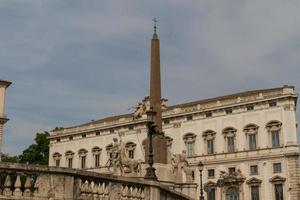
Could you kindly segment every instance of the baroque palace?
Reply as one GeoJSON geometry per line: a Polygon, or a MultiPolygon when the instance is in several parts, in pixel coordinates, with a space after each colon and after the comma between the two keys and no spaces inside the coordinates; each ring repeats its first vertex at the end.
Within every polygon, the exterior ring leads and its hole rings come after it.
{"type": "MultiPolygon", "coordinates": [[[[160,103],[161,109],[161,129],[166,142],[166,161],[158,161],[164,152],[163,145],[154,145],[155,166],[157,170],[158,180],[166,184],[175,183],[187,183],[199,185],[200,175],[203,180],[204,191],[199,187],[195,188],[195,200],[202,194],[206,200],[264,200],[268,199],[277,200],[296,200],[300,198],[299,146],[297,140],[297,128],[296,115],[297,95],[294,90],[294,86],[285,86],[277,88],[253,90],[209,99],[169,106],[164,103],[160,103]],[[183,157],[184,165],[175,164],[178,155],[183,157]],[[199,170],[197,165],[201,160],[204,169],[199,170]],[[183,169],[182,175],[174,172],[183,169]]],[[[121,141],[124,145],[126,156],[131,160],[141,161],[144,170],[147,162],[147,117],[146,113],[154,94],[150,92],[150,101],[148,96],[136,106],[136,111],[128,114],[110,117],[67,128],[59,128],[52,131],[50,135],[50,149],[49,166],[72,168],[103,173],[114,173],[111,168],[114,155],[113,151],[114,147],[113,140],[121,141]]],[[[159,47],[158,38],[155,31],[152,39],[151,50],[151,73],[157,69],[156,74],[151,74],[151,88],[156,87],[160,94],[159,53],[159,47]]]]}

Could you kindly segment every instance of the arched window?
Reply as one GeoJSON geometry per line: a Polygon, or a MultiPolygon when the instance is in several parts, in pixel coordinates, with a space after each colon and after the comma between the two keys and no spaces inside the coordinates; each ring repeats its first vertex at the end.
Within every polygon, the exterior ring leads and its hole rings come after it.
{"type": "Polygon", "coordinates": [[[134,159],[135,154],[134,156],[134,154],[136,146],[136,144],[132,142],[127,142],[125,145],[126,151],[129,158],[134,159]]]}
{"type": "Polygon", "coordinates": [[[253,124],[248,124],[248,125],[243,128],[245,129],[243,129],[246,135],[248,147],[248,149],[252,150],[257,149],[257,142],[258,136],[257,138],[258,129],[259,127],[257,125],[253,124]]]}
{"type": "Polygon", "coordinates": [[[236,135],[237,130],[236,129],[232,127],[227,127],[229,128],[225,128],[222,132],[224,136],[226,145],[225,144],[226,148],[226,151],[230,153],[235,152],[235,147],[236,149],[235,145],[236,135]]]}
{"type": "Polygon", "coordinates": [[[194,149],[196,137],[197,136],[193,133],[188,133],[184,135],[183,139],[185,143],[186,147],[187,156],[189,156],[189,157],[194,155],[195,151],[194,153],[194,149]]]}
{"type": "Polygon", "coordinates": [[[208,131],[203,132],[202,137],[204,138],[204,142],[206,146],[206,153],[209,154],[214,154],[215,150],[214,149],[215,144],[214,146],[215,141],[214,143],[215,140],[216,132],[215,132],[211,130],[206,130],[208,131]]]}
{"type": "Polygon", "coordinates": [[[68,168],[72,168],[73,166],[73,157],[75,153],[71,151],[67,151],[65,154],[65,155],[67,162],[68,168]]]}
{"type": "Polygon", "coordinates": [[[79,157],[80,159],[80,163],[81,161],[80,165],[82,169],[86,168],[86,164],[87,152],[89,152],[85,149],[80,149],[78,152],[79,157]]]}
{"type": "Polygon", "coordinates": [[[100,157],[101,151],[102,149],[98,147],[94,147],[92,150],[92,152],[94,159],[94,167],[99,167],[100,165],[100,157]]]}
{"type": "Polygon", "coordinates": [[[238,200],[239,198],[239,193],[237,188],[235,187],[232,187],[228,188],[228,189],[226,193],[226,199],[238,200]]]}
{"type": "Polygon", "coordinates": [[[60,166],[61,154],[57,152],[56,151],[53,155],[53,159],[56,167],[59,167],[60,166]]]}
{"type": "Polygon", "coordinates": [[[266,124],[266,128],[269,134],[269,145],[273,148],[280,147],[282,145],[281,130],[282,123],[278,121],[272,121],[266,124]]]}

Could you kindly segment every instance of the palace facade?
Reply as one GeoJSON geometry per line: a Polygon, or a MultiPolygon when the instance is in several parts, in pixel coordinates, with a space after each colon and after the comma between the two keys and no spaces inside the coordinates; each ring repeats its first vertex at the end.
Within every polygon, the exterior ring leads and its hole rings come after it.
{"type": "MultiPolygon", "coordinates": [[[[220,97],[164,107],[162,114],[162,129],[167,139],[167,147],[170,154],[179,154],[186,150],[189,164],[193,172],[193,183],[199,183],[200,173],[197,166],[200,161],[204,164],[203,177],[205,199],[212,200],[228,199],[255,200],[264,200],[268,199],[277,200],[295,200],[300,199],[299,148],[297,140],[297,128],[296,115],[297,95],[291,85],[277,88],[256,90],[243,92],[220,97]]],[[[142,114],[140,118],[135,118],[133,113],[115,116],[93,121],[73,127],[56,129],[50,133],[50,147],[49,166],[55,166],[84,169],[95,171],[100,171],[108,165],[111,155],[113,138],[121,138],[126,145],[127,153],[130,158],[144,160],[145,154],[143,143],[147,136],[146,115],[142,114]]]]}

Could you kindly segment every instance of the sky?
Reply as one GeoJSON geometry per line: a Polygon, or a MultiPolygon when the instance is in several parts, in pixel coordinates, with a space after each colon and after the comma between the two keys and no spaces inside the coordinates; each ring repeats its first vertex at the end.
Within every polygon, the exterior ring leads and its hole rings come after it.
{"type": "Polygon", "coordinates": [[[162,88],[163,97],[169,99],[169,105],[256,89],[280,87],[286,84],[295,86],[298,93],[300,88],[300,0],[247,0],[243,1],[229,0],[224,1],[214,0],[167,0],[163,1],[117,0],[106,1],[100,0],[0,0],[0,78],[14,82],[7,90],[6,103],[6,112],[10,120],[5,126],[3,151],[12,155],[21,153],[28,145],[32,144],[36,132],[49,131],[56,127],[67,127],[110,116],[131,112],[134,105],[149,93],[150,41],[153,31],[153,18],[158,18],[158,32],[161,48],[162,88]]]}

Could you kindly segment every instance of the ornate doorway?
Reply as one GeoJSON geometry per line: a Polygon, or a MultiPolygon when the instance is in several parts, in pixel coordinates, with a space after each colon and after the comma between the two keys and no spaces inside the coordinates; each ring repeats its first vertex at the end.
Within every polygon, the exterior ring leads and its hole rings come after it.
{"type": "Polygon", "coordinates": [[[238,188],[233,187],[229,187],[231,188],[228,188],[226,195],[226,200],[239,200],[239,193],[237,189],[238,188]]]}

